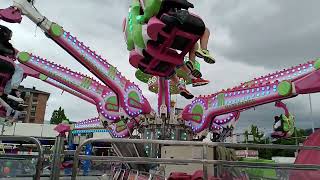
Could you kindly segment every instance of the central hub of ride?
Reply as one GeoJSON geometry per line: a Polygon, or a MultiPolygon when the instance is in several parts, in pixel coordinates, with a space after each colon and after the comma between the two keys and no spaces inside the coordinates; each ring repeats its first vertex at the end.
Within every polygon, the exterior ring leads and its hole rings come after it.
{"type": "Polygon", "coordinates": [[[130,52],[129,61],[131,65],[137,69],[136,76],[140,81],[148,84],[150,91],[158,94],[158,116],[148,120],[141,130],[144,138],[150,139],[183,140],[192,140],[194,135],[193,131],[188,123],[182,119],[182,109],[177,108],[171,104],[171,94],[179,94],[187,99],[192,99],[194,96],[185,88],[192,83],[192,87],[206,85],[209,81],[202,79],[202,74],[200,71],[200,63],[196,60],[196,56],[202,58],[206,62],[212,64],[215,62],[207,50],[207,41],[209,37],[209,32],[201,18],[190,13],[187,9],[194,8],[192,4],[186,1],[169,1],[165,0],[161,1],[138,1],[136,0],[131,2],[128,15],[123,24],[123,29],[127,45],[127,48],[130,52]],[[197,42],[200,40],[200,48],[197,42]],[[189,57],[185,57],[188,53],[189,57]]]}

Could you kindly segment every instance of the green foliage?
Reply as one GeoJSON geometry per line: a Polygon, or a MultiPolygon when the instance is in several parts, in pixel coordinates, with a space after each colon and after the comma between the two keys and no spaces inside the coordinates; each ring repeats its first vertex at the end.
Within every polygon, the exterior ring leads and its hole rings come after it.
{"type": "MultiPolygon", "coordinates": [[[[264,134],[258,131],[260,130],[255,126],[253,125],[252,124],[250,134],[247,129],[244,133],[245,138],[245,142],[248,142],[248,136],[251,135],[253,136],[253,143],[258,144],[272,144],[291,145],[295,145],[301,143],[303,143],[305,139],[305,136],[307,136],[307,132],[305,130],[301,129],[296,129],[295,127],[295,131],[291,137],[286,139],[278,139],[272,142],[270,138],[263,138],[264,134]]],[[[255,149],[259,151],[259,158],[266,159],[271,159],[273,155],[274,156],[277,156],[294,157],[294,154],[295,150],[291,150],[271,149],[255,149]]]]}
{"type": "Polygon", "coordinates": [[[258,143],[264,135],[264,133],[259,131],[258,127],[254,125],[251,125],[250,133],[247,129],[244,133],[245,139],[247,143],[249,140],[249,135],[252,135],[253,137],[253,143],[258,143]]]}
{"type": "MultiPolygon", "coordinates": [[[[259,168],[244,168],[245,171],[248,175],[250,180],[251,179],[257,179],[257,177],[265,177],[260,179],[277,179],[277,174],[275,169],[259,168]]],[[[275,162],[271,160],[260,159],[244,158],[240,160],[244,162],[252,162],[261,163],[274,164],[275,162]]]]}
{"type": "Polygon", "coordinates": [[[253,125],[251,125],[251,133],[253,136],[253,142],[255,143],[259,143],[257,142],[261,141],[261,139],[264,135],[264,133],[263,132],[259,132],[259,130],[257,126],[253,125]]]}
{"type": "Polygon", "coordinates": [[[58,110],[54,110],[54,113],[53,111],[52,116],[50,120],[50,124],[59,124],[63,121],[69,121],[69,120],[66,116],[64,112],[64,108],[63,110],[60,106],[58,110]]]}
{"type": "MultiPolygon", "coordinates": [[[[273,142],[273,144],[290,145],[296,145],[300,143],[303,143],[305,139],[306,134],[305,130],[301,129],[296,129],[296,127],[293,134],[290,138],[286,139],[277,139],[277,140],[273,142]]],[[[274,150],[273,152],[273,156],[280,156],[293,157],[294,155],[295,150],[274,150]]]]}
{"type": "Polygon", "coordinates": [[[248,130],[245,130],[244,134],[245,138],[245,142],[248,142],[249,134],[248,130]]]}

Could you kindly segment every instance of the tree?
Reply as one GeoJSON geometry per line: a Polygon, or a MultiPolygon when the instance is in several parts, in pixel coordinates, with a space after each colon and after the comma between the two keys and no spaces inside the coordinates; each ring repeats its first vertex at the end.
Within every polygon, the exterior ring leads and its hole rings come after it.
{"type": "Polygon", "coordinates": [[[261,141],[261,139],[264,135],[264,133],[259,131],[258,127],[254,125],[251,125],[251,134],[253,135],[253,139],[254,143],[259,143],[257,142],[261,141]]]}
{"type": "MultiPolygon", "coordinates": [[[[277,140],[273,142],[273,144],[290,145],[298,145],[299,143],[303,143],[305,139],[306,134],[305,130],[301,129],[299,129],[295,128],[295,130],[291,137],[284,139],[277,139],[277,140]]],[[[279,156],[294,157],[294,152],[297,150],[274,150],[273,152],[273,156],[279,156]]]]}
{"type": "MultiPolygon", "coordinates": [[[[263,133],[259,131],[257,127],[253,125],[252,127],[251,125],[251,130],[250,134],[247,129],[244,133],[245,138],[247,138],[249,134],[253,136],[253,143],[258,144],[268,144],[273,143],[271,144],[291,145],[295,145],[304,142],[306,134],[308,133],[304,130],[302,129],[296,129],[295,127],[295,131],[291,137],[287,138],[281,138],[274,141],[267,137],[263,137],[263,133]]],[[[259,157],[265,159],[271,159],[273,155],[274,156],[294,157],[294,154],[295,150],[291,150],[273,149],[258,149],[252,148],[252,150],[258,150],[259,154],[259,157]]]]}
{"type": "Polygon", "coordinates": [[[64,112],[64,108],[63,110],[60,106],[58,110],[54,110],[54,113],[53,111],[52,116],[50,120],[50,124],[59,124],[63,121],[65,120],[69,121],[69,120],[66,116],[64,112]]]}
{"type": "Polygon", "coordinates": [[[244,134],[245,138],[245,143],[247,143],[249,138],[249,134],[248,130],[245,130],[244,134]]]}

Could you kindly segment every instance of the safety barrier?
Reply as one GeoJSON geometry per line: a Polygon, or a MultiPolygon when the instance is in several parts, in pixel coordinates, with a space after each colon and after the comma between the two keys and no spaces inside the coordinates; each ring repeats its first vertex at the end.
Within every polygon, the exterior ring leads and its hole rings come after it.
{"type": "MultiPolygon", "coordinates": [[[[34,179],[39,180],[40,180],[42,168],[43,162],[43,149],[40,142],[35,138],[26,136],[0,136],[0,141],[14,141],[27,142],[31,142],[35,144],[38,150],[38,155],[35,156],[37,158],[36,171],[34,178],[34,179]]],[[[28,156],[33,156],[35,155],[13,155],[16,157],[23,157],[21,158],[28,156]]],[[[8,155],[7,157],[9,157],[8,155]]]]}
{"type": "Polygon", "coordinates": [[[203,165],[204,179],[208,179],[208,165],[217,165],[237,167],[250,168],[259,168],[282,169],[307,170],[320,170],[320,165],[313,165],[291,164],[286,163],[284,164],[272,164],[256,162],[225,161],[223,160],[208,160],[208,147],[215,147],[219,146],[231,148],[247,148],[270,149],[282,149],[295,150],[299,149],[312,150],[320,150],[320,147],[316,146],[289,145],[267,144],[243,144],[245,143],[234,144],[228,143],[210,142],[178,141],[164,140],[133,139],[100,139],[93,138],[85,140],[82,144],[81,143],[78,147],[75,153],[73,166],[72,173],[72,180],[76,179],[79,161],[80,159],[87,160],[96,160],[110,162],[115,162],[147,164],[177,164],[190,163],[201,164],[203,165]],[[106,156],[102,156],[80,155],[83,147],[88,144],[93,142],[116,143],[132,143],[136,144],[140,143],[145,144],[173,145],[178,146],[198,146],[202,147],[202,159],[176,159],[160,158],[138,157],[122,157],[106,156]]]}

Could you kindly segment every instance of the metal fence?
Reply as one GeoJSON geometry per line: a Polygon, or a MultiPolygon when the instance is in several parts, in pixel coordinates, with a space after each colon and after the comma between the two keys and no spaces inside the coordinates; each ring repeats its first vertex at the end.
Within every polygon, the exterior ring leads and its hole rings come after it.
{"type": "MultiPolygon", "coordinates": [[[[99,139],[91,138],[93,139],[88,139],[78,146],[77,150],[74,153],[74,162],[72,170],[72,179],[75,180],[77,176],[79,163],[80,160],[85,160],[126,163],[147,164],[165,164],[184,165],[189,163],[202,164],[204,175],[204,179],[208,179],[208,171],[213,165],[217,167],[235,168],[262,168],[286,170],[320,170],[320,165],[288,164],[277,164],[254,162],[229,161],[221,160],[214,160],[208,159],[208,152],[209,147],[217,147],[219,146],[233,148],[245,148],[268,149],[272,149],[307,150],[320,150],[320,147],[316,146],[288,145],[264,144],[233,144],[229,143],[207,142],[182,141],[160,140],[134,139],[99,139]],[[126,157],[104,156],[81,155],[84,146],[93,142],[116,143],[151,144],[168,145],[191,147],[202,147],[202,158],[198,159],[177,159],[161,158],[139,157],[126,157]]],[[[0,136],[0,141],[11,141],[30,142],[36,145],[38,151],[38,155],[13,155],[7,154],[2,156],[9,158],[15,156],[20,158],[33,157],[37,158],[36,171],[34,177],[36,179],[40,179],[43,161],[43,149],[40,143],[37,139],[31,137],[15,136],[0,136]]],[[[65,153],[71,154],[74,152],[66,152],[65,153]]]]}
{"type": "Polygon", "coordinates": [[[140,164],[182,164],[189,163],[202,164],[204,175],[204,179],[208,179],[208,165],[217,165],[229,167],[258,168],[283,169],[306,170],[320,170],[320,165],[313,165],[291,164],[277,164],[254,162],[227,161],[223,160],[208,160],[208,147],[215,147],[219,146],[233,148],[246,148],[269,149],[277,149],[302,150],[300,149],[309,150],[320,150],[320,147],[316,146],[289,145],[263,144],[233,144],[229,143],[209,142],[180,141],[162,140],[133,139],[100,139],[92,138],[86,140],[78,146],[74,156],[74,162],[72,172],[72,179],[75,180],[77,175],[79,160],[105,161],[110,162],[119,162],[128,163],[128,162],[140,164]],[[117,143],[130,143],[139,144],[137,143],[148,144],[173,145],[178,146],[198,146],[202,147],[202,159],[178,159],[160,158],[138,157],[125,157],[103,156],[81,155],[80,154],[84,146],[88,144],[94,142],[117,143]]]}
{"type": "Polygon", "coordinates": [[[28,157],[33,157],[37,158],[36,169],[34,177],[34,179],[39,180],[40,180],[41,173],[42,169],[43,159],[43,149],[40,142],[35,138],[31,137],[23,136],[0,136],[0,141],[13,141],[26,142],[30,142],[36,145],[38,151],[38,155],[11,155],[5,154],[6,159],[7,158],[12,156],[21,157],[19,158],[28,157]]]}

